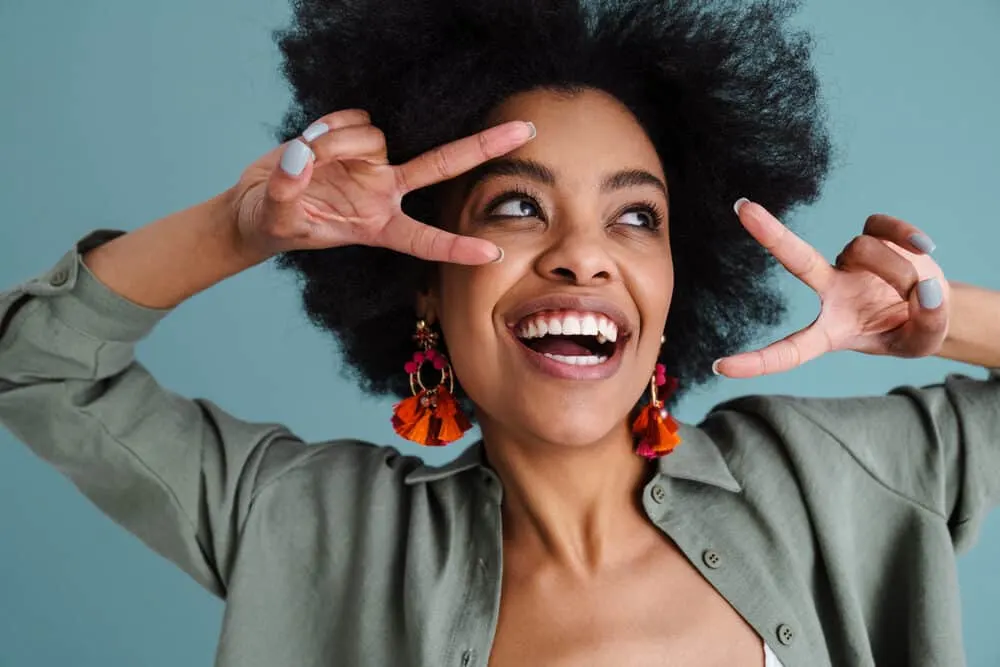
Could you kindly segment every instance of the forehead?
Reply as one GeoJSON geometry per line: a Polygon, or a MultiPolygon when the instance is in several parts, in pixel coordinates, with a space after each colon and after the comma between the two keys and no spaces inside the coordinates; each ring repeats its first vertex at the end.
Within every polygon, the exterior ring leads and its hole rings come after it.
{"type": "Polygon", "coordinates": [[[562,179],[583,182],[598,181],[610,172],[626,169],[642,169],[664,179],[664,172],[661,162],[652,143],[636,118],[623,104],[608,94],[592,88],[571,92],[540,89],[514,95],[498,106],[488,119],[490,125],[513,120],[533,121],[538,131],[538,137],[513,153],[509,157],[529,159],[546,165],[562,179]]]}

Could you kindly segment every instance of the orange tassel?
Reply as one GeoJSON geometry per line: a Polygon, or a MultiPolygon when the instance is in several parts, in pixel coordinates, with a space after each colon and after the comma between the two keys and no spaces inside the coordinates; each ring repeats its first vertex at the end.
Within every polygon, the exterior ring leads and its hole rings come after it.
{"type": "Polygon", "coordinates": [[[648,459],[656,458],[669,454],[682,440],[677,434],[679,426],[670,414],[662,407],[651,403],[642,409],[632,425],[632,432],[637,441],[636,453],[648,459]]]}
{"type": "Polygon", "coordinates": [[[471,423],[460,409],[451,393],[443,385],[434,389],[421,391],[417,394],[402,401],[395,406],[392,421],[394,429],[401,437],[425,446],[442,446],[459,439],[467,431],[471,428],[471,423]]]}

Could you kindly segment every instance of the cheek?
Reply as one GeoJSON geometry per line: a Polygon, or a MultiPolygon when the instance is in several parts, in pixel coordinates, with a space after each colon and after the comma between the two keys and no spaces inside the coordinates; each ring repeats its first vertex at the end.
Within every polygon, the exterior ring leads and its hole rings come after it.
{"type": "Polygon", "coordinates": [[[502,287],[490,267],[468,267],[450,265],[440,267],[437,314],[453,365],[460,380],[470,372],[471,361],[479,362],[496,357],[490,352],[496,344],[496,331],[494,323],[494,312],[502,287]]]}
{"type": "Polygon", "coordinates": [[[636,261],[632,264],[631,283],[631,291],[644,321],[644,325],[651,324],[654,328],[666,320],[673,294],[674,282],[673,265],[669,253],[636,261]]]}

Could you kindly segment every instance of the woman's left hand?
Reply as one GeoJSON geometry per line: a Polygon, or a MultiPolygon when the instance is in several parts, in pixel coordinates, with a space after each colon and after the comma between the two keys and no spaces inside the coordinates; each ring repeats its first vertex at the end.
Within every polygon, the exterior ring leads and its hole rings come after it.
{"type": "Polygon", "coordinates": [[[887,215],[873,215],[867,220],[863,232],[848,243],[833,266],[814,248],[789,230],[760,205],[744,201],[738,208],[739,219],[752,236],[788,270],[816,292],[822,302],[819,316],[811,325],[762,349],[723,358],[713,368],[720,374],[734,378],[744,378],[787,371],[831,351],[853,350],[870,354],[916,357],[934,355],[940,350],[948,332],[949,316],[949,285],[937,263],[926,253],[934,248],[929,238],[912,225],[887,215]]]}

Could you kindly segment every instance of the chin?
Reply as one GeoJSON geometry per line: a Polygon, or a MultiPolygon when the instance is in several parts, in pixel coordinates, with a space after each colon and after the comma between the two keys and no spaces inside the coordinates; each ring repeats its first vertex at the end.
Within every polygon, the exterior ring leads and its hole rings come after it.
{"type": "Polygon", "coordinates": [[[617,420],[611,420],[591,409],[563,409],[559,415],[550,414],[533,416],[521,420],[523,430],[527,431],[537,440],[568,448],[582,448],[594,445],[606,438],[617,429],[621,428],[624,418],[617,420]]]}

